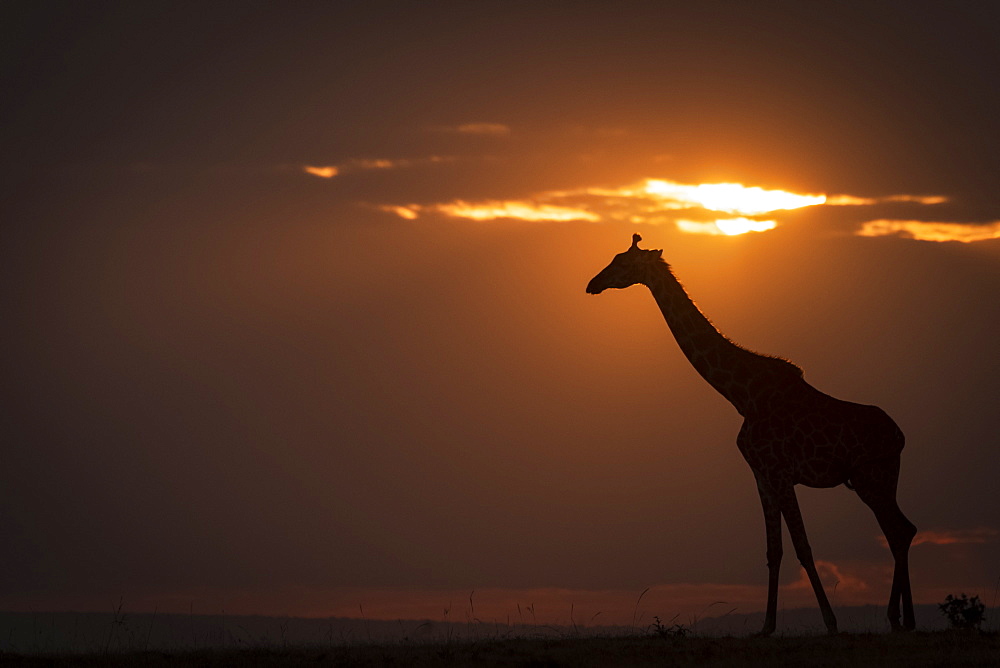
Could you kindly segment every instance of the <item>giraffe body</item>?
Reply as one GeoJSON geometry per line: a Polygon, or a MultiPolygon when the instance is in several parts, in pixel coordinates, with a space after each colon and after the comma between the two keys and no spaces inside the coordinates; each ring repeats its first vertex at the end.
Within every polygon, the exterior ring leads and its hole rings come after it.
{"type": "Polygon", "coordinates": [[[803,380],[790,383],[784,396],[777,400],[764,411],[747,413],[737,440],[738,447],[751,468],[770,478],[779,477],[792,483],[821,488],[833,487],[850,482],[853,472],[876,460],[898,458],[904,444],[903,434],[889,416],[880,408],[840,400],[818,391],[803,380]],[[769,447],[760,447],[760,443],[767,443],[769,447]]]}
{"type": "Polygon", "coordinates": [[[896,561],[887,615],[893,630],[915,628],[908,570],[908,550],[916,530],[896,504],[896,489],[904,437],[897,425],[881,408],[836,399],[807,384],[800,369],[788,361],[751,352],[725,338],[697,308],[661,257],[661,251],[638,249],[639,235],[633,235],[633,244],[588,284],[587,293],[598,294],[606,289],[642,284],[650,289],[680,347],[698,373],[732,404],[745,419],[736,443],[755,476],[765,519],[769,579],[767,607],[762,635],[773,633],[776,623],[778,576],[782,554],[781,521],[783,517],[797,555],[812,585],[829,632],[836,633],[838,624],[817,573],[794,491],[795,484],[824,488],[847,484],[873,511],[896,561]]]}

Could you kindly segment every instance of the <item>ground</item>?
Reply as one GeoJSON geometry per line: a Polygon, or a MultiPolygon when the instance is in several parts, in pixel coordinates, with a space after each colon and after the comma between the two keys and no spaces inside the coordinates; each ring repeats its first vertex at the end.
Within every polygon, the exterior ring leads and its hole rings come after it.
{"type": "Polygon", "coordinates": [[[424,643],[412,642],[319,646],[308,648],[221,650],[206,650],[166,653],[162,652],[104,653],[66,655],[22,655],[0,652],[0,664],[13,667],[56,666],[297,666],[570,666],[871,666],[1000,666],[1000,635],[956,632],[916,633],[900,634],[851,634],[761,638],[659,637],[655,636],[625,637],[497,638],[485,640],[424,643]]]}

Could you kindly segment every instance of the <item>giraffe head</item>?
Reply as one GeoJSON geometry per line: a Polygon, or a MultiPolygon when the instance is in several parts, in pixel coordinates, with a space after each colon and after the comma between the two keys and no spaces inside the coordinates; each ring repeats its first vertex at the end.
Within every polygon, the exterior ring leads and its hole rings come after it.
{"type": "Polygon", "coordinates": [[[585,291],[590,294],[598,294],[609,288],[625,288],[643,281],[647,275],[650,268],[661,261],[662,250],[648,250],[640,249],[637,244],[641,239],[640,234],[633,234],[631,247],[626,251],[615,256],[611,263],[590,281],[585,291]]]}

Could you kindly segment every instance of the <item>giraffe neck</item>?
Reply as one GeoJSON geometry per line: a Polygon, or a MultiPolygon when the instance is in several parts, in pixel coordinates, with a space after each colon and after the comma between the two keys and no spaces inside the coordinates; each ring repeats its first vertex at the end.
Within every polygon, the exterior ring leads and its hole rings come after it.
{"type": "Polygon", "coordinates": [[[746,415],[750,398],[749,393],[753,379],[749,377],[754,370],[756,360],[767,359],[779,360],[760,356],[739,346],[724,336],[698,308],[675,277],[667,264],[660,261],[651,267],[643,283],[649,288],[680,348],[696,370],[713,388],[734,405],[741,414],[746,415]]]}

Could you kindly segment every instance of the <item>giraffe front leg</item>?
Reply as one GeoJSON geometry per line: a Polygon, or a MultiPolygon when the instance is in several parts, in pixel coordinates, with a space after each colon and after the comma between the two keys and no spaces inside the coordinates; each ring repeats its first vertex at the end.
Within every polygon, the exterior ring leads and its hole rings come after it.
{"type": "Polygon", "coordinates": [[[808,577],[813,589],[826,626],[829,634],[833,635],[838,633],[837,621],[827,597],[815,566],[811,550],[807,538],[800,510],[797,501],[793,485],[779,487],[775,490],[780,508],[790,535],[796,554],[808,577]]]}
{"type": "Polygon", "coordinates": [[[766,538],[766,551],[768,574],[768,598],[764,626],[758,635],[767,636],[773,633],[776,627],[776,615],[780,565],[783,551],[782,544],[780,508],[773,493],[758,478],[757,483],[765,520],[766,538]]]}

